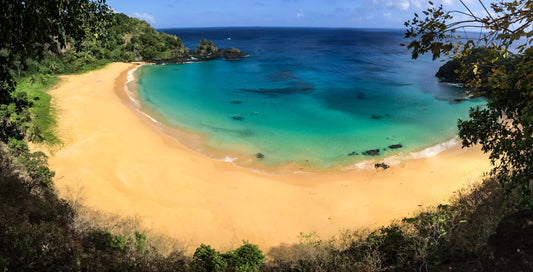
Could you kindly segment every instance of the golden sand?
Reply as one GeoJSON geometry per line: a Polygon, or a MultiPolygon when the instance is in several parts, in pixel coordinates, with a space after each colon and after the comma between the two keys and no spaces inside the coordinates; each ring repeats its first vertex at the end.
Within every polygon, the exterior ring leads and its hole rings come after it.
{"type": "Polygon", "coordinates": [[[57,109],[58,133],[66,145],[49,159],[51,167],[56,173],[55,183],[60,195],[65,196],[81,189],[84,204],[97,210],[140,217],[148,228],[177,237],[194,250],[201,243],[209,244],[220,250],[235,248],[244,240],[257,244],[264,250],[286,243],[298,242],[298,233],[315,233],[324,239],[336,234],[341,230],[375,226],[406,216],[419,209],[419,205],[430,205],[444,202],[457,190],[478,181],[483,172],[489,169],[487,157],[477,148],[468,149],[452,148],[430,158],[407,160],[386,170],[350,170],[333,173],[298,173],[278,175],[262,174],[224,162],[211,160],[186,148],[162,131],[155,123],[138,113],[123,91],[128,72],[136,65],[114,62],[103,69],[80,75],[63,76],[60,84],[50,91],[53,103],[57,109]]]}

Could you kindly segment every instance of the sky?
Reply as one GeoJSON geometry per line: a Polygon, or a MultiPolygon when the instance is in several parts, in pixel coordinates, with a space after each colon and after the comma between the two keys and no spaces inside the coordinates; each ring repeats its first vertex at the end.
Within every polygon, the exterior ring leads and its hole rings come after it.
{"type": "MultiPolygon", "coordinates": [[[[403,23],[412,18],[414,13],[426,9],[429,5],[427,0],[156,0],[107,0],[107,4],[117,12],[124,13],[132,17],[136,17],[146,21],[156,28],[214,27],[231,26],[275,26],[298,27],[338,27],[361,28],[404,28],[403,23]]],[[[465,11],[459,0],[433,0],[434,4],[438,5],[442,4],[446,10],[460,10],[465,11]]],[[[473,12],[483,15],[482,10],[476,0],[462,0],[470,5],[473,12]]],[[[488,7],[490,1],[484,1],[488,7]]]]}

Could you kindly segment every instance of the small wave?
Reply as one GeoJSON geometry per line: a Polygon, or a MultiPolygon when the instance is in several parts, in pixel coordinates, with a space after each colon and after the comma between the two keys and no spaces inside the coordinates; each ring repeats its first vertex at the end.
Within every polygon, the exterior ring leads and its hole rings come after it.
{"type": "Polygon", "coordinates": [[[124,89],[128,97],[135,105],[138,109],[140,107],[140,103],[134,97],[134,96],[133,92],[129,89],[128,84],[134,81],[135,80],[135,76],[134,74],[138,67],[135,67],[135,68],[129,71],[128,71],[126,84],[124,85],[124,89]]]}
{"type": "Polygon", "coordinates": [[[434,156],[446,150],[456,146],[458,145],[457,137],[454,138],[447,141],[425,149],[421,151],[417,152],[414,152],[410,153],[410,157],[416,159],[425,158],[429,157],[434,156]]]}
{"type": "Polygon", "coordinates": [[[463,84],[459,83],[454,83],[448,82],[445,84],[452,87],[461,88],[463,87],[463,84]]]}
{"type": "Polygon", "coordinates": [[[138,110],[138,112],[152,121],[157,124],[159,124],[159,123],[156,119],[151,116],[140,110],[138,110]]]}
{"type": "Polygon", "coordinates": [[[401,163],[403,158],[399,155],[391,155],[393,156],[386,157],[382,159],[367,160],[356,163],[352,166],[345,169],[374,169],[376,168],[375,164],[380,163],[384,163],[390,166],[395,165],[397,165],[401,163]]]}
{"type": "Polygon", "coordinates": [[[231,157],[228,156],[224,157],[223,161],[228,162],[234,163],[238,158],[236,157],[231,157]]]}
{"type": "Polygon", "coordinates": [[[365,161],[364,161],[357,163],[354,164],[353,167],[349,167],[346,169],[364,169],[366,170],[373,169],[376,167],[374,166],[377,161],[375,160],[367,160],[365,161]]]}

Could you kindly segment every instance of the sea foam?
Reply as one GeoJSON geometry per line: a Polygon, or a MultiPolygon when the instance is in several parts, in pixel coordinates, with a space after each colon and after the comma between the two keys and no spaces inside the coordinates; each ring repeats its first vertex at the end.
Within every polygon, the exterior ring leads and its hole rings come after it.
{"type": "Polygon", "coordinates": [[[458,139],[459,138],[455,137],[443,143],[442,143],[429,147],[418,152],[414,152],[410,153],[410,157],[416,159],[424,158],[434,156],[446,150],[456,146],[458,145],[458,139]]]}
{"type": "Polygon", "coordinates": [[[135,80],[135,71],[139,68],[137,67],[133,69],[129,71],[128,71],[126,84],[124,85],[124,89],[128,97],[135,105],[138,109],[140,107],[140,103],[134,97],[134,96],[133,92],[129,89],[128,85],[135,80]]]}

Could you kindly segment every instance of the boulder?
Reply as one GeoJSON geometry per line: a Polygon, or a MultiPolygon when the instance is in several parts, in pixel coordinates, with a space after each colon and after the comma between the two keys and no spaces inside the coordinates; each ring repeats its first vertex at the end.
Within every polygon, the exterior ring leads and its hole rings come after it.
{"type": "Polygon", "coordinates": [[[233,116],[232,119],[240,121],[244,119],[242,116],[233,116]]]}
{"type": "Polygon", "coordinates": [[[390,167],[390,166],[383,162],[381,163],[376,163],[374,166],[376,169],[382,167],[380,168],[387,169],[390,167]]]}
{"type": "Polygon", "coordinates": [[[264,154],[263,154],[259,152],[258,154],[257,152],[255,156],[257,157],[255,158],[262,159],[264,158],[264,154]]]}

